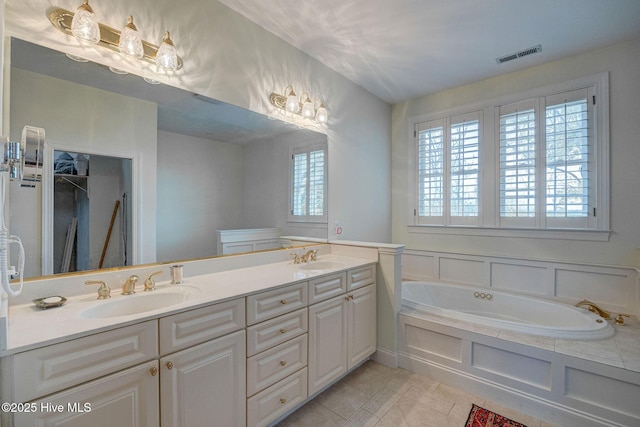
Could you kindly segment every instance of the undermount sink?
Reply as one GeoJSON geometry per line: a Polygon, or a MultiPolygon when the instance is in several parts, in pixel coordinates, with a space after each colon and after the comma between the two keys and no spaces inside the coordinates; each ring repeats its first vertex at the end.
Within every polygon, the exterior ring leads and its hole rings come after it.
{"type": "Polygon", "coordinates": [[[340,269],[345,267],[345,264],[337,262],[329,261],[311,261],[301,265],[298,267],[303,270],[321,270],[340,269]]]}
{"type": "Polygon", "coordinates": [[[184,302],[193,294],[200,291],[196,288],[181,286],[178,288],[174,288],[168,291],[139,292],[134,295],[117,295],[113,297],[108,301],[100,303],[83,311],[80,316],[87,318],[106,318],[132,315],[169,307],[184,302]]]}

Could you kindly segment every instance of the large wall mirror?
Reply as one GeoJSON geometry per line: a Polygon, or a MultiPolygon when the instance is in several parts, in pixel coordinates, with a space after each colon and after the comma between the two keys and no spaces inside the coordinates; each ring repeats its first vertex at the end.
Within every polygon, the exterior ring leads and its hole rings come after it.
{"type": "Polygon", "coordinates": [[[12,181],[9,193],[9,231],[22,239],[26,253],[25,278],[60,272],[67,239],[53,236],[54,230],[67,230],[74,216],[73,209],[89,209],[90,223],[80,225],[97,236],[85,246],[76,246],[70,255],[72,266],[76,258],[83,260],[68,270],[96,270],[99,257],[85,252],[89,246],[103,247],[117,200],[126,206],[130,220],[116,218],[110,245],[123,249],[127,255],[107,256],[103,268],[129,264],[176,261],[220,255],[216,240],[216,230],[276,228],[283,234],[318,239],[327,239],[327,224],[289,221],[290,160],[293,149],[327,143],[326,135],[287,124],[250,111],[176,88],[145,81],[139,76],[119,74],[99,64],[74,61],[62,53],[14,38],[5,44],[5,115],[8,119],[11,140],[19,138],[23,125],[43,127],[46,132],[45,165],[42,182],[34,188],[24,188],[12,181]],[[97,180],[116,180],[131,186],[106,190],[97,180]],[[74,165],[63,178],[55,162],[61,158],[74,165]],[[54,208],[56,203],[66,206],[67,211],[58,218],[54,208]],[[111,179],[103,175],[108,168],[115,174],[111,179]]]}

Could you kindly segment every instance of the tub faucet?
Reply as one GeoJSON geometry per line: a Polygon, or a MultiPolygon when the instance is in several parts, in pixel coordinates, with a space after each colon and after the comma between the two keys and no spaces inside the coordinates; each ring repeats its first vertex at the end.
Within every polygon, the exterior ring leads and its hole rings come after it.
{"type": "Polygon", "coordinates": [[[135,286],[138,280],[139,280],[139,276],[135,275],[131,275],[123,285],[122,288],[122,295],[130,295],[135,293],[135,286]]]}
{"type": "Polygon", "coordinates": [[[610,319],[611,317],[611,313],[601,308],[594,303],[588,300],[585,299],[575,304],[576,307],[580,307],[585,306],[590,311],[599,315],[603,318],[606,319],[610,319]]]}

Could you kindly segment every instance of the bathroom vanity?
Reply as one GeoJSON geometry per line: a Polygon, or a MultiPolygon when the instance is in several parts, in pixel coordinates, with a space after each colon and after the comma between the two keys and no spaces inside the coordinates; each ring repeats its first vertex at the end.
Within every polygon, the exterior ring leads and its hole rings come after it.
{"type": "MultiPolygon", "coordinates": [[[[329,255],[301,266],[288,261],[192,277],[184,282],[194,292],[183,302],[141,313],[101,317],[100,305],[131,297],[118,294],[105,301],[95,300],[95,294],[72,297],[62,308],[40,311],[27,307],[15,307],[10,314],[18,329],[37,321],[41,326],[32,337],[8,350],[2,360],[3,402],[14,402],[14,410],[3,413],[2,425],[15,427],[42,425],[71,426],[85,425],[152,426],[266,426],[285,416],[368,358],[376,350],[376,262],[370,259],[329,255]]],[[[142,292],[141,285],[136,296],[140,305],[155,292],[142,292]]],[[[158,285],[157,296],[178,285],[158,285]]]]}

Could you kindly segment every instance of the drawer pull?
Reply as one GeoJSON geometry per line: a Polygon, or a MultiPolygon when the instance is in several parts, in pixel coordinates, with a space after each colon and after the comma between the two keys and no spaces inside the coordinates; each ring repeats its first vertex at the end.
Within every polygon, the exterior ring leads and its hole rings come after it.
{"type": "Polygon", "coordinates": [[[287,300],[282,299],[281,301],[280,299],[280,303],[283,305],[287,304],[287,300]]]}
{"type": "Polygon", "coordinates": [[[151,377],[152,376],[156,376],[158,372],[158,369],[155,367],[154,367],[150,368],[151,377]]]}
{"type": "Polygon", "coordinates": [[[284,334],[288,331],[287,330],[286,328],[282,328],[278,331],[282,334],[284,334]]]}
{"type": "Polygon", "coordinates": [[[287,362],[283,360],[284,361],[280,361],[280,365],[284,367],[287,363],[287,362]]]}
{"type": "Polygon", "coordinates": [[[172,362],[170,362],[170,361],[166,363],[166,367],[170,370],[173,369],[173,365],[174,366],[172,362]]]}
{"type": "Polygon", "coordinates": [[[280,402],[281,404],[285,404],[287,401],[288,400],[284,398],[280,398],[280,402]]]}

